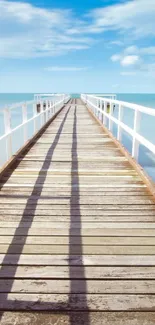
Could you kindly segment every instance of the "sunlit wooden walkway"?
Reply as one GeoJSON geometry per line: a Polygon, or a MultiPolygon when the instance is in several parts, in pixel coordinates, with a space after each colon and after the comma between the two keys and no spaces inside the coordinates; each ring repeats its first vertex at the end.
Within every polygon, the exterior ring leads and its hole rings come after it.
{"type": "Polygon", "coordinates": [[[71,100],[63,109],[57,117],[22,155],[18,157],[17,162],[11,170],[7,169],[1,180],[0,203],[0,298],[1,324],[37,324],[104,325],[155,324],[155,205],[153,197],[139,175],[109,136],[95,120],[80,100],[71,100]],[[50,311],[50,314],[34,314],[34,311],[50,311]],[[54,315],[55,310],[59,313],[54,315]]]}

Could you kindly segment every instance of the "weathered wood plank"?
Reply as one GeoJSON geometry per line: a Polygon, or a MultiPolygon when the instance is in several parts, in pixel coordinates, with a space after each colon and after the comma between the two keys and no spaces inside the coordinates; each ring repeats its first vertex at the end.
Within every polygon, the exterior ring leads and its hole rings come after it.
{"type": "Polygon", "coordinates": [[[71,325],[71,323],[78,325],[82,325],[89,321],[89,325],[125,325],[154,325],[155,312],[113,312],[90,312],[92,311],[86,312],[77,312],[73,311],[62,313],[57,313],[47,312],[49,313],[41,312],[19,312],[8,312],[4,311],[1,320],[1,325],[12,324],[20,325],[22,324],[41,325],[45,325],[49,324],[52,325],[56,324],[63,325],[71,325]]]}
{"type": "MultiPolygon", "coordinates": [[[[135,222],[124,222],[116,222],[110,223],[106,222],[88,223],[90,222],[84,223],[82,223],[79,221],[75,222],[67,222],[63,223],[63,229],[67,228],[68,229],[72,228],[77,229],[81,228],[86,229],[125,229],[142,229],[155,229],[155,222],[148,223],[142,222],[137,223],[135,222]]],[[[59,222],[44,222],[46,221],[40,222],[35,222],[31,221],[27,222],[6,222],[8,221],[2,222],[1,220],[0,224],[0,228],[29,228],[31,225],[31,228],[44,229],[48,228],[49,229],[57,229],[62,228],[62,224],[59,222]]]]}
{"type": "MultiPolygon", "coordinates": [[[[155,297],[154,293],[155,279],[155,200],[144,183],[139,173],[122,153],[118,145],[96,123],[83,106],[75,106],[75,100],[71,105],[66,107],[57,118],[33,144],[19,157],[14,170],[8,170],[0,183],[1,188],[0,197],[0,310],[59,310],[100,311],[120,311],[131,310],[147,311],[155,310],[155,297]]],[[[92,325],[86,318],[79,324],[75,321],[75,325],[92,325]]],[[[128,325],[124,320],[123,324],[128,325]]]]}
{"type": "MultiPolygon", "coordinates": [[[[78,255],[41,255],[19,254],[8,254],[7,255],[3,254],[0,254],[0,264],[7,265],[29,265],[34,266],[32,265],[40,266],[38,265],[48,266],[52,266],[56,265],[67,266],[69,265],[78,266],[78,267],[82,265],[85,266],[107,266],[114,265],[113,272],[116,266],[147,266],[152,267],[150,266],[155,266],[155,260],[154,255],[126,255],[102,255],[98,256],[94,255],[82,255],[84,256],[78,255]]],[[[82,275],[84,274],[83,271],[84,271],[82,266],[82,275]]]]}
{"type": "MultiPolygon", "coordinates": [[[[77,201],[79,205],[86,204],[93,204],[97,205],[97,204],[101,205],[106,204],[136,204],[153,204],[155,203],[152,199],[152,195],[140,196],[116,196],[116,195],[112,197],[110,196],[85,196],[79,196],[79,197],[78,201],[76,196],[71,197],[71,196],[63,195],[65,196],[52,197],[52,196],[48,198],[40,197],[37,198],[29,197],[29,204],[36,204],[36,200],[37,200],[37,204],[44,205],[49,206],[47,205],[56,204],[60,204],[69,203],[77,205],[77,201]]],[[[8,205],[16,204],[17,208],[19,204],[27,204],[27,199],[16,197],[18,198],[9,198],[5,197],[7,198],[1,198],[0,202],[0,206],[1,208],[4,203],[4,206],[10,204],[8,205]]]]}
{"type": "MultiPolygon", "coordinates": [[[[46,293],[56,294],[60,294],[64,293],[66,294],[70,294],[70,280],[58,279],[51,280],[43,279],[38,279],[34,278],[30,280],[29,279],[15,280],[14,281],[12,286],[12,279],[6,279],[0,280],[0,293],[8,292],[15,293],[41,293],[48,294],[46,293]]],[[[97,280],[99,281],[91,280],[87,280],[87,294],[115,294],[119,293],[128,294],[143,294],[145,291],[145,294],[154,294],[155,280],[140,280],[136,281],[130,280],[112,280],[114,281],[106,280],[97,280]]],[[[77,279],[77,280],[72,279],[72,284],[75,293],[85,293],[85,280],[81,280],[77,279]]]]}
{"type": "MultiPolygon", "coordinates": [[[[41,236],[70,236],[72,233],[72,236],[79,236],[79,229],[77,228],[72,228],[71,233],[69,228],[61,228],[63,227],[55,228],[38,228],[34,227],[26,228],[19,227],[17,233],[16,228],[10,228],[12,227],[6,228],[0,227],[0,235],[15,235],[15,231],[18,236],[22,236],[26,234],[33,236],[35,236],[39,234],[41,236]]],[[[154,237],[155,235],[155,230],[151,228],[145,228],[147,229],[139,228],[130,229],[126,228],[121,228],[123,229],[115,228],[108,229],[102,228],[82,228],[80,231],[81,237],[84,236],[120,236],[125,237],[123,236],[128,236],[135,237],[133,236],[144,237],[149,237],[147,236],[154,237]]]]}
{"type": "Polygon", "coordinates": [[[111,295],[107,294],[101,295],[96,294],[96,295],[87,294],[86,297],[82,294],[72,294],[68,295],[62,294],[39,294],[9,293],[7,296],[7,300],[4,300],[4,294],[0,293],[0,309],[11,310],[24,310],[22,309],[31,310],[51,310],[56,311],[71,310],[76,310],[83,311],[81,310],[108,311],[119,311],[123,310],[130,311],[134,310],[141,311],[155,311],[155,295],[139,295],[115,294],[111,295]]]}
{"type": "MultiPolygon", "coordinates": [[[[108,246],[87,245],[83,245],[81,248],[81,244],[77,245],[74,245],[74,248],[72,248],[73,254],[77,255],[84,254],[103,255],[125,255],[123,254],[130,255],[155,255],[155,246],[139,246],[133,245],[127,246],[122,246],[118,245],[114,246],[106,245],[108,246]]],[[[0,254],[3,254],[8,252],[9,250],[9,254],[20,254],[22,250],[22,254],[28,254],[45,255],[43,254],[50,255],[64,254],[69,255],[70,253],[70,245],[47,245],[49,244],[43,245],[42,243],[37,245],[30,245],[32,244],[27,245],[23,245],[15,244],[15,245],[11,243],[11,245],[4,244],[0,244],[0,254]]]]}
{"type": "Polygon", "coordinates": [[[98,245],[102,246],[111,245],[137,245],[141,246],[150,245],[155,245],[155,236],[153,237],[113,237],[91,237],[87,237],[69,236],[71,237],[63,236],[41,236],[43,237],[37,236],[14,236],[0,235],[0,244],[8,244],[12,242],[15,244],[20,244],[43,245],[70,245],[68,244],[75,245],[79,245],[82,239],[82,245],[98,245]]]}
{"type": "MultiPolygon", "coordinates": [[[[65,222],[70,222],[72,217],[72,222],[77,222],[77,216],[75,215],[69,216],[71,215],[56,215],[58,216],[52,215],[46,215],[46,213],[43,215],[35,215],[34,217],[31,213],[31,215],[12,215],[10,214],[0,215],[0,222],[17,222],[19,223],[22,219],[22,222],[30,222],[33,216],[33,223],[34,222],[57,222],[61,223],[62,227],[65,222]]],[[[85,223],[92,222],[90,223],[112,222],[110,223],[117,222],[128,222],[126,223],[133,222],[144,222],[155,222],[155,212],[153,216],[149,215],[148,216],[144,215],[140,216],[135,214],[131,216],[132,215],[119,215],[115,216],[111,215],[105,216],[107,215],[100,216],[80,215],[80,217],[81,223],[85,223]]]]}
{"type": "MultiPolygon", "coordinates": [[[[113,211],[118,211],[116,212],[123,211],[145,211],[145,215],[147,210],[148,211],[154,211],[155,213],[155,204],[123,204],[119,203],[121,204],[97,204],[99,205],[91,204],[73,204],[72,207],[72,214],[76,213],[78,210],[78,215],[82,214],[84,212],[89,211],[90,216],[94,212],[96,211],[96,215],[103,211],[107,211],[107,213],[113,211]]],[[[28,211],[29,210],[33,211],[34,207],[35,208],[35,212],[45,211],[45,210],[49,211],[49,213],[53,214],[52,210],[53,210],[55,214],[56,210],[58,212],[63,211],[64,215],[69,210],[71,214],[71,207],[70,202],[66,202],[63,204],[59,204],[59,200],[56,204],[47,204],[49,205],[43,204],[39,204],[39,202],[36,203],[38,204],[26,204],[28,205],[23,204],[17,205],[17,203],[15,204],[6,204],[0,205],[0,209],[1,213],[7,213],[8,215],[7,211],[10,213],[14,214],[28,211]],[[16,208],[17,210],[15,211],[12,210],[16,208]],[[51,207],[52,211],[50,208],[51,207]]],[[[69,201],[68,199],[65,201],[69,201]]]]}

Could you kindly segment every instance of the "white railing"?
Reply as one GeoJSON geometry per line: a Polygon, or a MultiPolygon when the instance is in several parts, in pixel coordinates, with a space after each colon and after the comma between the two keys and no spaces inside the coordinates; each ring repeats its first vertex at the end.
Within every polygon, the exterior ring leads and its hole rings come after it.
{"type": "Polygon", "coordinates": [[[4,156],[4,145],[1,144],[5,142],[5,157],[6,157],[4,162],[8,160],[15,152],[13,152],[12,138],[15,132],[21,129],[23,136],[23,145],[29,140],[28,131],[28,125],[31,121],[33,124],[33,133],[31,136],[35,134],[56,112],[62,108],[64,104],[70,99],[70,95],[60,94],[50,94],[49,99],[35,100],[13,104],[3,110],[4,116],[4,134],[0,138],[0,151],[4,156]],[[12,125],[12,113],[11,115],[13,109],[19,109],[18,113],[21,111],[22,118],[22,122],[13,128],[12,125]],[[32,108],[31,116],[32,117],[28,118],[28,108],[30,105],[32,108]]]}
{"type": "Polygon", "coordinates": [[[56,94],[52,93],[42,93],[38,94],[34,94],[34,100],[43,100],[53,98],[51,97],[55,96],[55,98],[59,97],[59,96],[64,94],[60,94],[54,93],[56,94]]]}
{"type": "Polygon", "coordinates": [[[121,142],[122,130],[126,131],[132,138],[132,155],[137,161],[139,157],[139,146],[140,144],[144,146],[148,149],[155,155],[155,145],[146,139],[146,138],[139,134],[140,127],[141,113],[144,113],[150,116],[155,116],[155,111],[154,109],[126,102],[94,96],[87,94],[81,94],[81,98],[89,107],[97,118],[100,119],[105,126],[108,118],[108,129],[112,132],[114,122],[117,126],[117,140],[121,142]],[[126,107],[134,111],[134,124],[133,129],[127,125],[122,121],[123,117],[123,111],[126,107]],[[118,118],[113,116],[115,106],[118,106],[118,118]]]}

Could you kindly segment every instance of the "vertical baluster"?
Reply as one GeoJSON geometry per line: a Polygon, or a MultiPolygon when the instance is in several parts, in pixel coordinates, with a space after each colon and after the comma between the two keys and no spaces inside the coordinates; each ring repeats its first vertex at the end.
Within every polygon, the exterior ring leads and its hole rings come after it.
{"type": "Polygon", "coordinates": [[[101,112],[102,116],[101,114],[101,121],[103,125],[104,117],[104,113],[103,115],[104,109],[104,102],[105,101],[101,100],[101,106],[102,114],[101,112]]]}
{"type": "Polygon", "coordinates": [[[51,103],[51,117],[53,114],[53,108],[54,102],[52,98],[51,103]]]}
{"type": "Polygon", "coordinates": [[[45,113],[46,123],[48,121],[49,117],[49,113],[48,100],[46,100],[46,109],[45,113]]]}
{"type": "Polygon", "coordinates": [[[139,142],[136,138],[136,133],[138,133],[140,128],[141,113],[140,111],[136,109],[135,111],[134,118],[134,133],[133,137],[132,150],[132,156],[137,160],[138,160],[139,152],[139,142]]]}
{"type": "Polygon", "coordinates": [[[113,122],[110,118],[113,114],[113,104],[111,100],[110,104],[110,108],[109,117],[109,130],[112,131],[113,126],[113,122]]]}
{"type": "Polygon", "coordinates": [[[99,107],[100,102],[98,98],[97,100],[97,117],[99,120],[100,113],[98,109],[99,107]]]}
{"type": "Polygon", "coordinates": [[[34,124],[34,134],[37,130],[37,103],[36,101],[33,105],[33,110],[34,124]]]}
{"type": "MultiPolygon", "coordinates": [[[[118,120],[118,122],[121,122],[122,121],[123,113],[123,108],[120,103],[119,105],[118,120]]],[[[121,141],[122,132],[122,128],[121,128],[120,124],[118,124],[117,137],[118,140],[121,141]]]]}
{"type": "Polygon", "coordinates": [[[53,116],[55,113],[55,98],[54,96],[53,103],[53,116]]]}
{"type": "Polygon", "coordinates": [[[11,125],[11,114],[9,109],[7,107],[4,111],[4,120],[5,134],[7,135],[6,138],[6,149],[7,161],[12,155],[12,142],[11,125]]]}
{"type": "Polygon", "coordinates": [[[27,122],[26,124],[27,118],[27,105],[25,102],[22,106],[22,112],[23,126],[23,130],[24,144],[26,142],[28,138],[27,129],[27,122]]]}
{"type": "MultiPolygon", "coordinates": [[[[99,103],[100,110],[103,110],[102,109],[102,102],[100,98],[99,103]]],[[[102,112],[100,111],[100,121],[102,121],[102,112]]]]}
{"type": "Polygon", "coordinates": [[[44,109],[43,104],[44,106],[44,102],[42,99],[40,102],[40,108],[41,116],[40,114],[41,120],[41,126],[43,126],[44,122],[44,109]]]}
{"type": "MultiPolygon", "coordinates": [[[[104,99],[104,103],[103,101],[104,105],[104,107],[103,112],[107,113],[107,103],[104,99]]],[[[104,113],[103,120],[103,124],[106,125],[106,117],[104,113]]]]}

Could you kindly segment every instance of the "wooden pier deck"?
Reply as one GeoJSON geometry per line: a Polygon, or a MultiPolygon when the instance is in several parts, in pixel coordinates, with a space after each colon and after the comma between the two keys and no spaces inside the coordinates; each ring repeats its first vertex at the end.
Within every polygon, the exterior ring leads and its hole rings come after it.
{"type": "Polygon", "coordinates": [[[40,324],[95,325],[144,325],[153,325],[155,321],[155,204],[154,198],[138,172],[116,144],[96,121],[78,98],[67,103],[59,114],[33,142],[25,148],[25,152],[18,156],[12,168],[6,168],[0,180],[1,189],[0,196],[0,296],[1,324],[29,324],[36,325],[40,324]]]}

